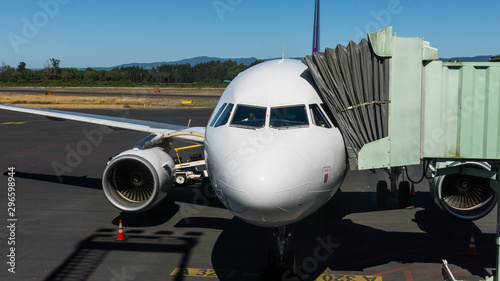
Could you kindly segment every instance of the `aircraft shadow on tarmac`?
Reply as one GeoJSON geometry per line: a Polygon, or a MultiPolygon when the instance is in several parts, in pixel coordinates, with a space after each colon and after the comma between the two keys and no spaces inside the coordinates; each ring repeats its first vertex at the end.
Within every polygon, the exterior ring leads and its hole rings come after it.
{"type": "MultiPolygon", "coordinates": [[[[192,250],[199,242],[199,238],[204,233],[195,231],[186,232],[182,237],[176,236],[170,231],[156,231],[153,235],[145,234],[143,230],[128,229],[126,236],[129,240],[123,243],[115,241],[116,235],[116,229],[100,229],[80,242],[73,253],[44,280],[91,280],[92,276],[107,256],[112,252],[121,251],[147,253],[176,253],[182,255],[176,267],[181,268],[187,267],[192,250]]],[[[121,213],[111,222],[117,225],[122,218],[124,227],[143,227],[160,225],[170,220],[179,210],[179,206],[176,202],[194,203],[203,206],[222,207],[222,204],[209,193],[195,185],[190,187],[174,187],[170,194],[155,207],[148,211],[139,214],[121,213]]],[[[210,218],[205,227],[220,229],[226,228],[226,224],[229,220],[218,218],[210,218]]],[[[22,174],[28,178],[53,181],[50,176],[42,175],[30,175],[22,174]]],[[[195,218],[183,218],[180,223],[197,225],[199,220],[195,218]]],[[[183,276],[175,276],[176,280],[183,276]]],[[[120,274],[120,270],[116,271],[120,274]]],[[[88,187],[84,185],[79,186],[88,187]]]]}
{"type": "MultiPolygon", "coordinates": [[[[203,206],[207,206],[221,208],[225,208],[218,200],[214,200],[215,196],[208,191],[200,189],[199,184],[185,187],[173,187],[167,196],[156,206],[150,210],[140,213],[128,213],[122,212],[111,222],[117,226],[122,218],[124,226],[133,227],[144,227],[160,225],[168,221],[179,211],[180,207],[174,202],[181,202],[203,206]]],[[[73,176],[64,176],[58,177],[54,175],[30,173],[20,172],[16,171],[16,177],[21,178],[80,187],[92,189],[102,190],[102,178],[90,178],[86,176],[77,177],[73,176]]],[[[2,175],[7,176],[7,171],[2,175]]]]}
{"type": "MultiPolygon", "coordinates": [[[[60,177],[53,175],[44,174],[28,173],[16,171],[16,177],[21,178],[54,183],[60,184],[64,184],[81,187],[92,189],[102,189],[101,179],[93,178],[89,178],[86,176],[77,177],[73,176],[62,176],[60,177]]],[[[2,175],[7,176],[7,171],[2,175]]]]}
{"type": "MultiPolygon", "coordinates": [[[[413,199],[415,208],[418,208],[412,221],[425,233],[385,231],[355,223],[349,219],[343,219],[346,215],[365,212],[382,211],[375,206],[375,193],[367,192],[343,192],[339,191],[330,202],[315,214],[296,224],[290,248],[295,253],[295,263],[300,268],[297,275],[288,270],[281,274],[280,280],[313,280],[328,269],[338,272],[355,271],[362,272],[366,269],[395,262],[406,264],[419,263],[429,263],[440,264],[443,259],[469,271],[472,275],[485,276],[489,275],[485,268],[495,267],[495,251],[494,234],[482,234],[474,223],[454,220],[441,213],[427,192],[418,192],[413,199]],[[466,257],[470,235],[473,231],[476,235],[476,244],[480,257],[466,257]],[[345,206],[350,203],[359,202],[351,206],[345,206]]],[[[235,218],[222,224],[223,229],[212,251],[212,264],[220,280],[254,280],[260,276],[267,264],[268,256],[277,245],[271,229],[254,227],[235,218]]],[[[179,224],[175,227],[213,227],[207,218],[194,218],[189,225],[179,224]]],[[[365,271],[364,275],[371,275],[365,271]]],[[[397,225],[399,221],[393,221],[397,225]]]]}
{"type": "MultiPolygon", "coordinates": [[[[385,211],[375,207],[375,192],[346,192],[338,191],[329,203],[317,212],[295,225],[290,248],[294,252],[299,274],[295,275],[288,271],[283,273],[280,280],[313,280],[328,269],[337,272],[349,271],[362,272],[366,269],[394,262],[405,264],[418,263],[429,263],[440,264],[442,259],[447,259],[451,263],[469,271],[472,275],[485,276],[489,275],[485,268],[495,268],[496,247],[493,234],[483,234],[474,223],[454,220],[440,212],[428,192],[418,192],[411,200],[416,209],[412,221],[422,232],[402,232],[386,231],[356,223],[345,217],[354,214],[385,211]],[[475,234],[477,251],[480,255],[474,258],[465,256],[471,232],[475,234]]],[[[277,246],[272,229],[256,227],[245,223],[236,218],[230,219],[211,217],[184,216],[176,225],[175,228],[202,228],[222,230],[212,250],[212,265],[220,280],[253,280],[258,279],[266,266],[269,256],[277,246]]],[[[45,280],[62,280],[74,276],[78,280],[88,280],[110,251],[166,252],[183,254],[176,267],[186,267],[193,247],[198,244],[201,232],[189,232],[181,237],[173,237],[169,231],[161,231],[151,235],[144,235],[142,230],[130,230],[126,233],[137,242],[115,243],[116,229],[100,229],[80,242],[75,251],[45,280]],[[173,240],[171,244],[157,241],[173,240]]],[[[179,210],[178,202],[211,207],[223,208],[222,204],[209,193],[196,187],[176,187],[158,206],[144,213],[138,214],[121,213],[112,222],[117,225],[119,220],[123,219],[128,227],[143,227],[160,225],[170,220],[179,210]]],[[[93,189],[101,189],[101,179],[94,178],[63,176],[62,183],[93,189]]],[[[50,175],[16,172],[17,177],[60,183],[58,177],[50,175]]],[[[175,280],[184,280],[184,276],[174,276],[175,280]]],[[[396,208],[397,204],[389,204],[389,209],[396,208]]],[[[393,223],[397,227],[399,222],[396,217],[393,223]]],[[[402,223],[408,225],[408,221],[402,223]]]]}
{"type": "MultiPolygon", "coordinates": [[[[111,222],[117,226],[121,218],[124,226],[135,227],[143,227],[159,225],[171,220],[173,216],[179,212],[180,206],[175,202],[180,202],[190,204],[197,206],[206,207],[225,208],[217,199],[216,200],[214,195],[207,190],[202,190],[199,184],[195,185],[182,187],[174,187],[160,203],[150,210],[140,213],[130,213],[122,212],[111,222]]],[[[188,211],[181,215],[185,218],[182,221],[189,222],[191,218],[187,217],[191,213],[188,208],[188,211]]],[[[194,209],[195,213],[199,212],[194,209]]]]}

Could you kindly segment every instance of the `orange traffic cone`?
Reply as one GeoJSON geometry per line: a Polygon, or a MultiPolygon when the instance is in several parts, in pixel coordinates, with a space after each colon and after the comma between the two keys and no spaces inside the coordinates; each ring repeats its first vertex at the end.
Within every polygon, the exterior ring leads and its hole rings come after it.
{"type": "Polygon", "coordinates": [[[125,241],[126,239],[126,238],[124,234],[122,223],[122,222],[121,218],[119,222],[119,226],[118,235],[116,241],[125,241]]]}
{"type": "Polygon", "coordinates": [[[471,233],[470,244],[469,249],[467,255],[470,256],[477,256],[476,250],[475,243],[474,233],[471,233]]]}
{"type": "Polygon", "coordinates": [[[415,191],[414,184],[412,181],[411,187],[410,196],[415,196],[415,191]]]}

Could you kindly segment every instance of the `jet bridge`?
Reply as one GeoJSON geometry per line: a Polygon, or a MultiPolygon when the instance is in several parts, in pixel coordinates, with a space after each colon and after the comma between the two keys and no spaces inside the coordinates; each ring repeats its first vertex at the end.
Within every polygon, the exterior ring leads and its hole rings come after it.
{"type": "MultiPolygon", "coordinates": [[[[497,195],[500,191],[500,63],[492,61],[487,63],[471,62],[443,62],[438,60],[438,51],[422,38],[397,37],[392,31],[392,26],[370,34],[358,44],[351,42],[345,47],[341,45],[304,58],[303,62],[308,66],[322,98],[343,135],[347,151],[350,170],[361,170],[382,168],[391,171],[391,191],[399,196],[410,187],[401,183],[398,192],[395,188],[402,167],[424,163],[424,174],[429,166],[432,170],[426,175],[430,180],[431,193],[439,207],[453,217],[466,220],[475,220],[489,213],[498,202],[497,195]]],[[[377,184],[377,201],[383,203],[387,189],[386,182],[382,185],[377,184]]],[[[497,234],[497,242],[500,262],[500,227],[497,234]]],[[[487,280],[500,280],[499,270],[495,276],[487,280]]],[[[497,220],[500,226],[500,206],[497,220]]]]}
{"type": "Polygon", "coordinates": [[[350,170],[358,170],[395,167],[419,164],[421,159],[472,160],[488,160],[497,161],[500,157],[499,129],[500,109],[500,64],[495,62],[481,63],[443,62],[438,60],[438,51],[421,38],[398,37],[392,34],[392,26],[368,35],[369,41],[364,39],[358,44],[351,42],[347,47],[341,46],[305,57],[303,61],[307,64],[322,96],[344,136],[348,152],[350,170]]]}

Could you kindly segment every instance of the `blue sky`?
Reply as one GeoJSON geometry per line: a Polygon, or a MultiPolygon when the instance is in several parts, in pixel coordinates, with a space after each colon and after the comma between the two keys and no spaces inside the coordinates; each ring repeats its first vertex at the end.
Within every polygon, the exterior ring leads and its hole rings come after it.
{"type": "MultiPolygon", "coordinates": [[[[281,56],[284,44],[286,57],[301,57],[311,52],[313,22],[314,0],[164,0],[160,1],[100,0],[24,0],[16,1],[0,0],[0,61],[15,67],[23,60],[29,68],[42,68],[51,57],[59,59],[62,67],[103,67],[135,62],[171,61],[199,56],[210,56],[236,58],[243,57],[272,58],[281,56]]],[[[347,43],[351,40],[359,41],[365,34],[390,25],[399,36],[422,37],[438,49],[440,57],[487,55],[500,54],[500,1],[478,1],[374,0],[321,0],[320,49],[347,43]]]]}

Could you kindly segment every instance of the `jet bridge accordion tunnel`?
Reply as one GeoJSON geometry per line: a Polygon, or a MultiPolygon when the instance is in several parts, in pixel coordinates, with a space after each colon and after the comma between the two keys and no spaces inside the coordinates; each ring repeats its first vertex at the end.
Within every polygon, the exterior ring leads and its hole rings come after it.
{"type": "Polygon", "coordinates": [[[426,163],[431,167],[431,191],[438,205],[446,212],[456,218],[470,220],[479,218],[490,212],[497,202],[495,188],[498,183],[498,169],[500,161],[499,125],[500,113],[500,62],[481,63],[477,62],[443,62],[438,60],[438,51],[422,38],[399,37],[393,34],[391,26],[370,34],[358,44],[351,41],[347,47],[341,45],[306,57],[302,60],[308,67],[324,102],[328,107],[344,138],[348,157],[348,163],[351,170],[360,170],[384,168],[388,169],[426,163]]]}

